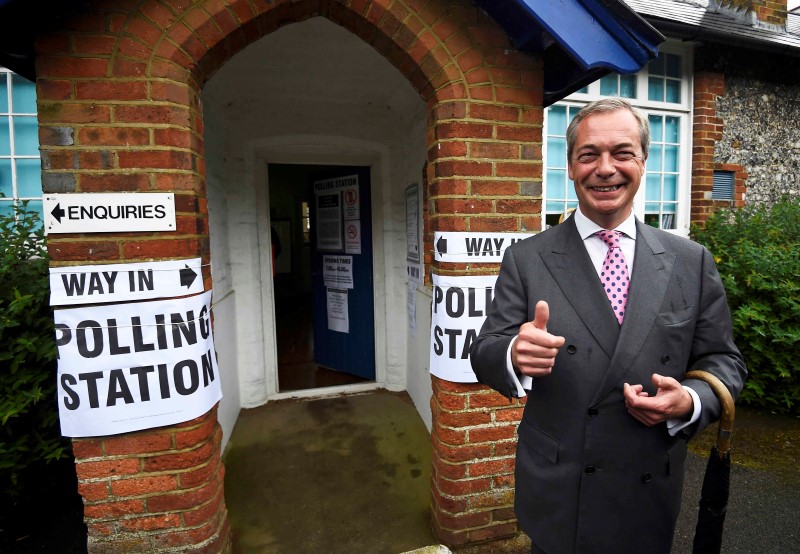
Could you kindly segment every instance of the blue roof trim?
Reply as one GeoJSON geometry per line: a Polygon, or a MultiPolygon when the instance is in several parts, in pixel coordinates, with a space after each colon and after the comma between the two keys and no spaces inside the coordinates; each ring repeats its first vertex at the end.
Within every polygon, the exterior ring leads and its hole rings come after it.
{"type": "Polygon", "coordinates": [[[475,0],[506,31],[516,48],[522,51],[541,53],[544,61],[545,73],[545,105],[549,105],[587,84],[611,72],[635,73],[658,54],[658,45],[666,38],[620,0],[475,0]]]}

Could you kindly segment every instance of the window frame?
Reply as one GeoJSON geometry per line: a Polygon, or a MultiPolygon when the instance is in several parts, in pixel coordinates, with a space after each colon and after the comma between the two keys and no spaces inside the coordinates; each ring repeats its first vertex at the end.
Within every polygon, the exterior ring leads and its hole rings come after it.
{"type": "Polygon", "coordinates": [[[36,210],[40,216],[40,225],[43,221],[41,181],[39,194],[34,196],[28,195],[21,195],[19,189],[19,173],[17,160],[37,160],[40,174],[41,174],[41,160],[40,145],[38,141],[38,112],[17,111],[14,106],[13,78],[23,79],[25,78],[0,65],[0,79],[5,81],[7,96],[6,103],[0,106],[0,119],[4,119],[8,126],[9,150],[7,154],[0,154],[0,160],[10,160],[11,190],[11,195],[0,199],[0,207],[19,205],[23,201],[39,202],[36,210]],[[15,117],[32,118],[35,124],[37,133],[36,154],[17,154],[15,117]]]}
{"type": "MultiPolygon", "coordinates": [[[[683,236],[688,236],[690,224],[691,204],[692,134],[693,110],[693,50],[691,46],[672,41],[668,41],[660,46],[659,51],[666,54],[676,54],[681,56],[681,100],[680,104],[663,101],[654,101],[647,99],[649,73],[646,66],[636,74],[637,98],[628,100],[647,114],[678,117],[680,137],[679,142],[678,184],[675,228],[666,231],[683,236]]],[[[547,215],[553,216],[554,212],[547,212],[547,172],[550,167],[547,156],[548,144],[549,113],[551,106],[544,110],[542,141],[543,170],[542,175],[542,230],[547,228],[547,215]]],[[[587,92],[575,92],[553,106],[582,106],[591,101],[609,97],[600,94],[600,78],[587,86],[587,92]]],[[[634,213],[642,222],[645,218],[646,186],[646,172],[639,190],[634,200],[634,213]]],[[[574,186],[571,180],[567,180],[567,186],[574,186]]]]}

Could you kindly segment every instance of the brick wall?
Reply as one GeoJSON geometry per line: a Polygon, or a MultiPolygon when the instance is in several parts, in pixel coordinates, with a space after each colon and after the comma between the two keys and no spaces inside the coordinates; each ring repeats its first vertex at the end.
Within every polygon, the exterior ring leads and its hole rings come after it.
{"type": "Polygon", "coordinates": [[[740,164],[720,164],[715,157],[715,149],[723,134],[723,122],[717,113],[717,99],[725,93],[725,76],[721,73],[706,71],[696,71],[694,78],[694,111],[693,130],[691,213],[690,219],[692,224],[703,224],[715,210],[744,205],[745,182],[748,174],[740,164]],[[714,170],[734,171],[734,201],[712,200],[713,176],[714,170]]]}
{"type": "Polygon", "coordinates": [[[447,545],[456,546],[501,538],[514,538],[519,533],[513,508],[514,498],[514,470],[516,446],[516,428],[522,415],[523,404],[516,400],[511,403],[504,397],[480,385],[465,385],[452,383],[433,377],[434,395],[432,399],[433,427],[432,437],[433,451],[432,485],[433,525],[437,533],[447,545]]]}
{"type": "MultiPolygon", "coordinates": [[[[341,1],[311,0],[265,2],[242,0],[97,0],[40,35],[37,41],[37,78],[44,192],[165,191],[176,193],[177,233],[134,233],[50,236],[47,244],[55,266],[200,256],[207,265],[209,253],[202,114],[198,100],[202,84],[228,59],[251,42],[285,25],[321,14],[359,36],[397,67],[426,100],[429,116],[425,219],[426,265],[441,274],[487,274],[497,270],[497,265],[439,264],[431,261],[433,231],[535,230],[540,228],[541,176],[542,74],[539,62],[514,51],[502,31],[468,0],[341,1]]],[[[162,551],[167,552],[224,552],[230,549],[215,409],[202,417],[185,424],[114,437],[74,440],[80,491],[84,497],[90,552],[162,551]]],[[[461,385],[434,380],[432,511],[433,524],[442,541],[453,546],[519,536],[512,512],[514,430],[520,409],[477,385],[461,385]]]]}
{"type": "Polygon", "coordinates": [[[800,74],[786,69],[795,66],[798,58],[749,50],[733,46],[707,44],[695,52],[695,110],[692,179],[692,223],[702,223],[713,210],[723,207],[741,206],[745,203],[757,203],[769,206],[785,195],[796,195],[800,189],[796,179],[800,166],[795,152],[797,139],[800,134],[800,109],[794,100],[800,93],[800,74]],[[715,169],[734,172],[735,196],[733,202],[710,200],[712,174],[715,169]]]}
{"type": "Polygon", "coordinates": [[[79,492],[84,498],[84,517],[89,532],[91,552],[114,554],[121,552],[183,551],[187,549],[200,552],[221,552],[228,549],[228,526],[223,496],[224,469],[220,460],[221,430],[216,420],[216,409],[199,418],[176,426],[111,437],[92,439],[77,439],[73,441],[79,479],[79,492]]]}
{"type": "Polygon", "coordinates": [[[743,18],[754,15],[759,22],[785,28],[787,21],[787,0],[712,0],[712,6],[716,4],[725,11],[738,15],[743,18]]]}

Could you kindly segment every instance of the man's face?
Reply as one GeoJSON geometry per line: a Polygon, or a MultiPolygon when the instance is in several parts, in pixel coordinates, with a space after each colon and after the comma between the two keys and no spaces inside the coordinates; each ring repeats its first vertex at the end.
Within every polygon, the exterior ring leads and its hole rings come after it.
{"type": "Polygon", "coordinates": [[[630,215],[634,198],[644,174],[644,162],[638,126],[634,115],[626,110],[590,115],[579,124],[571,160],[568,161],[568,173],[574,183],[581,211],[591,220],[604,228],[613,229],[630,215]]]}

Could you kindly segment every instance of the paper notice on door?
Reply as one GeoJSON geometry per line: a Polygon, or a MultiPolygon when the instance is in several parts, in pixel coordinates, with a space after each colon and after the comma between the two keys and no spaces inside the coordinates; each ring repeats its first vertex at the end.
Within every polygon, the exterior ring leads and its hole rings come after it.
{"type": "Polygon", "coordinates": [[[345,252],[348,254],[361,254],[361,230],[360,221],[357,220],[353,221],[345,221],[345,252]]]}
{"type": "Polygon", "coordinates": [[[347,289],[335,289],[327,288],[327,307],[328,329],[335,332],[349,333],[348,293],[347,289]]]}
{"type": "Polygon", "coordinates": [[[326,287],[340,289],[350,289],[354,288],[353,266],[353,256],[343,256],[325,255],[323,258],[323,280],[326,287]]]}

